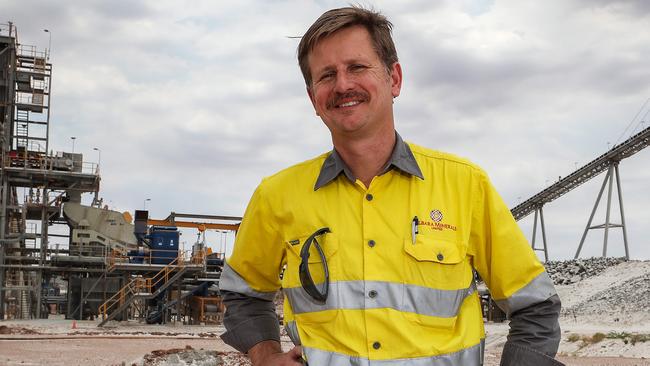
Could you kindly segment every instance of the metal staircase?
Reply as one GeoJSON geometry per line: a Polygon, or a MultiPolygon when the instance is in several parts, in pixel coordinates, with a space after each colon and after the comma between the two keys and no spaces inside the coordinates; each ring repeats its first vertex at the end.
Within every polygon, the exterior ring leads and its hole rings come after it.
{"type": "Polygon", "coordinates": [[[181,279],[187,268],[179,256],[153,276],[150,278],[137,277],[132,279],[121,289],[99,307],[99,313],[102,317],[102,321],[97,327],[101,327],[128,308],[134,301],[140,299],[145,300],[157,297],[178,280],[181,279]]]}

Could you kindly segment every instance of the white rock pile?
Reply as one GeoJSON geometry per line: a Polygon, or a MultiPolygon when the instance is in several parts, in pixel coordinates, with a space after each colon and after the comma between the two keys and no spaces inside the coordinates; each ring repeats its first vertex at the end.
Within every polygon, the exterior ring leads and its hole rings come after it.
{"type": "Polygon", "coordinates": [[[650,272],[638,277],[633,278],[606,290],[597,293],[575,306],[566,309],[565,314],[601,314],[605,313],[612,314],[620,314],[623,318],[626,314],[635,313],[650,314],[650,272]]]}
{"type": "Polygon", "coordinates": [[[586,259],[577,259],[561,261],[550,261],[545,264],[546,270],[555,285],[567,285],[578,282],[587,278],[597,276],[608,268],[619,264],[625,261],[625,258],[594,257],[586,259]]]}
{"type": "Polygon", "coordinates": [[[547,270],[556,285],[556,290],[562,301],[562,315],[573,318],[584,317],[590,321],[622,323],[650,322],[650,261],[631,260],[627,261],[622,258],[591,258],[574,260],[551,262],[547,263],[547,270]]]}

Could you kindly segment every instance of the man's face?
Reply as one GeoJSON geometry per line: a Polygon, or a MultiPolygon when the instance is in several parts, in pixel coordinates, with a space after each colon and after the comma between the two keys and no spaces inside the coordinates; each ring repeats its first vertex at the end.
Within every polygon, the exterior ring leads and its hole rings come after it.
{"type": "Polygon", "coordinates": [[[334,137],[349,137],[370,135],[388,127],[393,128],[392,100],[400,93],[402,76],[399,63],[392,64],[390,74],[373,48],[371,38],[367,30],[361,26],[353,26],[339,31],[317,43],[308,58],[312,80],[311,88],[308,89],[308,94],[317,113],[329,129],[334,137]]]}

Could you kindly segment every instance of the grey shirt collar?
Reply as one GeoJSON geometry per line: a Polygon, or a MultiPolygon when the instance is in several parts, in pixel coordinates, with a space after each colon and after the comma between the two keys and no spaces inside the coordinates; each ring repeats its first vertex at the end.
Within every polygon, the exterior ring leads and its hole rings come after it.
{"type": "MultiPolygon", "coordinates": [[[[403,172],[418,177],[424,181],[424,177],[410,148],[402,139],[400,135],[396,132],[396,138],[395,145],[390,158],[385,166],[379,175],[381,175],[393,168],[397,168],[403,172]]],[[[324,161],[314,187],[315,191],[332,181],[343,173],[350,182],[355,182],[356,179],[335,148],[324,161]]]]}

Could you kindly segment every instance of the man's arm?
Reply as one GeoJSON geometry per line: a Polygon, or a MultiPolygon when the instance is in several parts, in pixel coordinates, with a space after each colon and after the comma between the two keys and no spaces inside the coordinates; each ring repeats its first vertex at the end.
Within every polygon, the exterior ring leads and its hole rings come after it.
{"type": "Polygon", "coordinates": [[[493,298],[510,319],[510,330],[501,361],[502,366],[530,366],[563,365],[552,358],[556,355],[560,339],[559,315],[561,304],[554,287],[553,283],[512,216],[511,212],[493,187],[484,173],[479,173],[477,177],[476,199],[473,212],[469,251],[473,258],[473,265],[487,285],[493,298]]]}
{"type": "Polygon", "coordinates": [[[239,351],[246,354],[253,346],[263,341],[271,340],[279,344],[280,338],[278,320],[273,302],[230,291],[222,291],[223,302],[226,307],[226,311],[224,317],[224,325],[227,330],[221,337],[223,341],[239,351]]]}
{"type": "Polygon", "coordinates": [[[510,331],[502,355],[501,366],[512,366],[564,365],[553,359],[557,351],[561,335],[558,318],[560,313],[561,303],[558,295],[553,295],[544,301],[513,312],[510,317],[510,331]]]}
{"type": "Polygon", "coordinates": [[[302,354],[300,347],[296,347],[284,354],[280,346],[279,325],[273,302],[229,291],[223,291],[222,294],[224,303],[227,309],[224,318],[224,324],[227,330],[221,337],[225,342],[243,353],[248,353],[253,365],[278,366],[292,366],[303,365],[300,361],[302,354]]]}
{"type": "Polygon", "coordinates": [[[225,263],[220,277],[219,284],[226,310],[223,322],[227,330],[220,338],[243,354],[249,352],[255,345],[269,341],[277,344],[279,349],[279,324],[273,301],[280,286],[280,271],[282,267],[284,253],[282,236],[275,224],[274,213],[268,200],[269,194],[265,193],[264,181],[255,191],[248,205],[238,232],[232,254],[225,263]]]}

